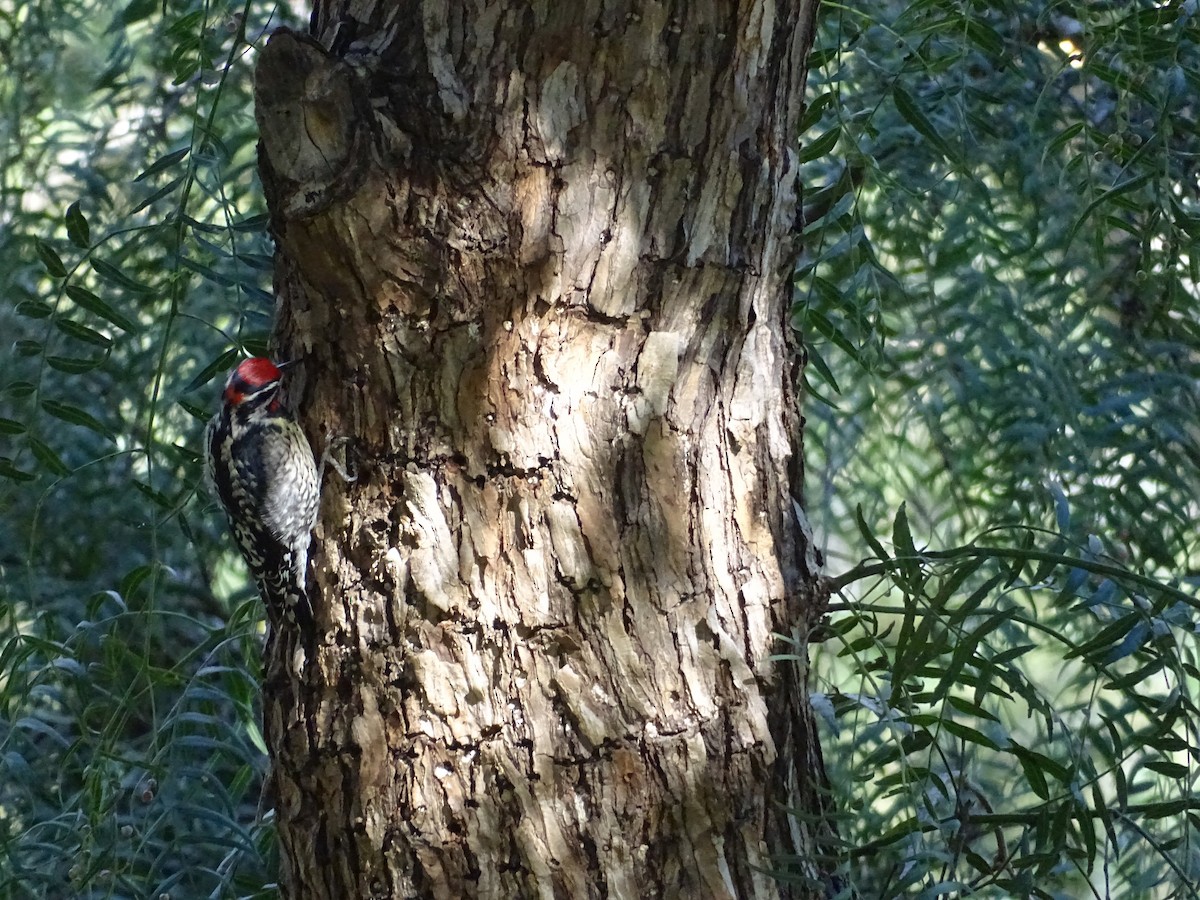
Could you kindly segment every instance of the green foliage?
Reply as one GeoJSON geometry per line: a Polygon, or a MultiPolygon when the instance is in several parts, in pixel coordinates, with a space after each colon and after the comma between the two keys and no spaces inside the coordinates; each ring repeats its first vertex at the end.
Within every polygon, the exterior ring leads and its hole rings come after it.
{"type": "Polygon", "coordinates": [[[273,865],[273,838],[258,811],[265,761],[257,724],[258,611],[203,484],[197,449],[214,390],[210,382],[240,351],[264,346],[272,312],[264,211],[257,183],[250,73],[254,50],[279,14],[268,5],[180,0],[110,4],[95,0],[0,0],[0,46],[7,48],[0,86],[0,275],[5,299],[0,316],[0,490],[0,836],[0,895],[16,897],[250,896],[265,892],[273,865]]]}
{"type": "Polygon", "coordinates": [[[830,728],[824,752],[844,810],[845,870],[860,896],[1192,897],[1199,877],[1197,775],[1197,463],[1200,459],[1196,382],[1200,367],[1197,289],[1200,27],[1194,3],[930,3],[824,4],[804,138],[808,258],[799,275],[796,320],[808,343],[809,509],[825,532],[831,571],[841,571],[829,637],[813,662],[823,686],[814,703],[830,728]]]}

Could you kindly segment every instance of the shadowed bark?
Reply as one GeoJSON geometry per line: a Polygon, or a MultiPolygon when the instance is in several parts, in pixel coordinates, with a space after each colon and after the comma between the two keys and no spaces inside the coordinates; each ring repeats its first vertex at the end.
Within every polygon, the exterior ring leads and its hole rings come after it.
{"type": "Polygon", "coordinates": [[[431,897],[764,898],[820,895],[823,773],[806,691],[806,629],[820,610],[814,553],[801,509],[800,419],[795,404],[798,357],[789,323],[798,185],[793,157],[815,2],[554,3],[507,0],[486,4],[414,2],[318,5],[311,37],[279,31],[261,52],[256,90],[263,176],[278,244],[279,338],[286,355],[305,359],[306,381],[292,386],[314,446],[347,434],[360,477],[352,486],[327,478],[310,579],[320,635],[299,678],[289,676],[281,640],[270,647],[264,718],[274,766],[285,897],[431,897]],[[772,880],[773,854],[791,855],[792,884],[772,880]]]}

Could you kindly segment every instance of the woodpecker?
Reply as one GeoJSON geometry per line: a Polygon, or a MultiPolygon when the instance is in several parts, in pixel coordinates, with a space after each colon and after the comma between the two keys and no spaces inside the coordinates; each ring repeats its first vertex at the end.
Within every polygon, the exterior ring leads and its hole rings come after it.
{"type": "Polygon", "coordinates": [[[320,478],[313,451],[293,416],[283,405],[280,395],[282,367],[264,358],[253,358],[242,361],[226,380],[220,409],[210,422],[206,434],[208,471],[229,521],[230,528],[262,597],[273,629],[298,626],[304,636],[312,634],[313,612],[306,590],[306,572],[310,537],[319,508],[320,478]]]}

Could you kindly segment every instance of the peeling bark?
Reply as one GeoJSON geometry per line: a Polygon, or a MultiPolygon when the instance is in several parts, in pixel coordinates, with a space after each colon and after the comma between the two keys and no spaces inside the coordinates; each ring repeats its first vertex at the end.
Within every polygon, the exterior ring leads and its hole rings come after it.
{"type": "Polygon", "coordinates": [[[318,450],[333,435],[351,436],[358,482],[327,481],[310,576],[321,635],[299,677],[290,677],[279,646],[270,647],[264,716],[274,767],[285,898],[466,897],[758,898],[822,896],[823,772],[806,691],[806,629],[820,612],[816,562],[801,507],[800,418],[794,404],[798,357],[789,323],[797,183],[793,156],[815,0],[456,3],[319,3],[311,37],[278,31],[260,55],[256,93],[262,172],[278,244],[279,340],[287,355],[305,359],[302,416],[318,450]],[[791,855],[791,885],[763,874],[791,855]]]}

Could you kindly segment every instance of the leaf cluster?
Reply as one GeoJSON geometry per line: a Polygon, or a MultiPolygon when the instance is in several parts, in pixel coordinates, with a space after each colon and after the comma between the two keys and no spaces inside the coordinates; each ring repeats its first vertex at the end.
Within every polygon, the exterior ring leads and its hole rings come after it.
{"type": "Polygon", "coordinates": [[[138,0],[116,5],[93,0],[0,1],[0,44],[6,51],[0,86],[0,335],[0,616],[0,896],[251,896],[266,889],[273,866],[273,836],[258,807],[266,761],[257,727],[257,663],[261,636],[255,602],[222,530],[215,505],[203,483],[198,440],[212,405],[213,379],[243,353],[264,351],[274,305],[269,291],[270,247],[256,166],[251,77],[255,48],[280,18],[273,5],[223,0],[138,0]]]}
{"type": "Polygon", "coordinates": [[[1189,3],[824,3],[803,138],[806,260],[797,275],[796,322],[807,344],[808,502],[843,594],[815,669],[826,683],[816,702],[830,729],[825,752],[845,810],[846,867],[861,896],[1193,896],[1200,868],[1196,845],[1196,606],[1200,343],[1197,289],[1200,25],[1189,3]]]}

